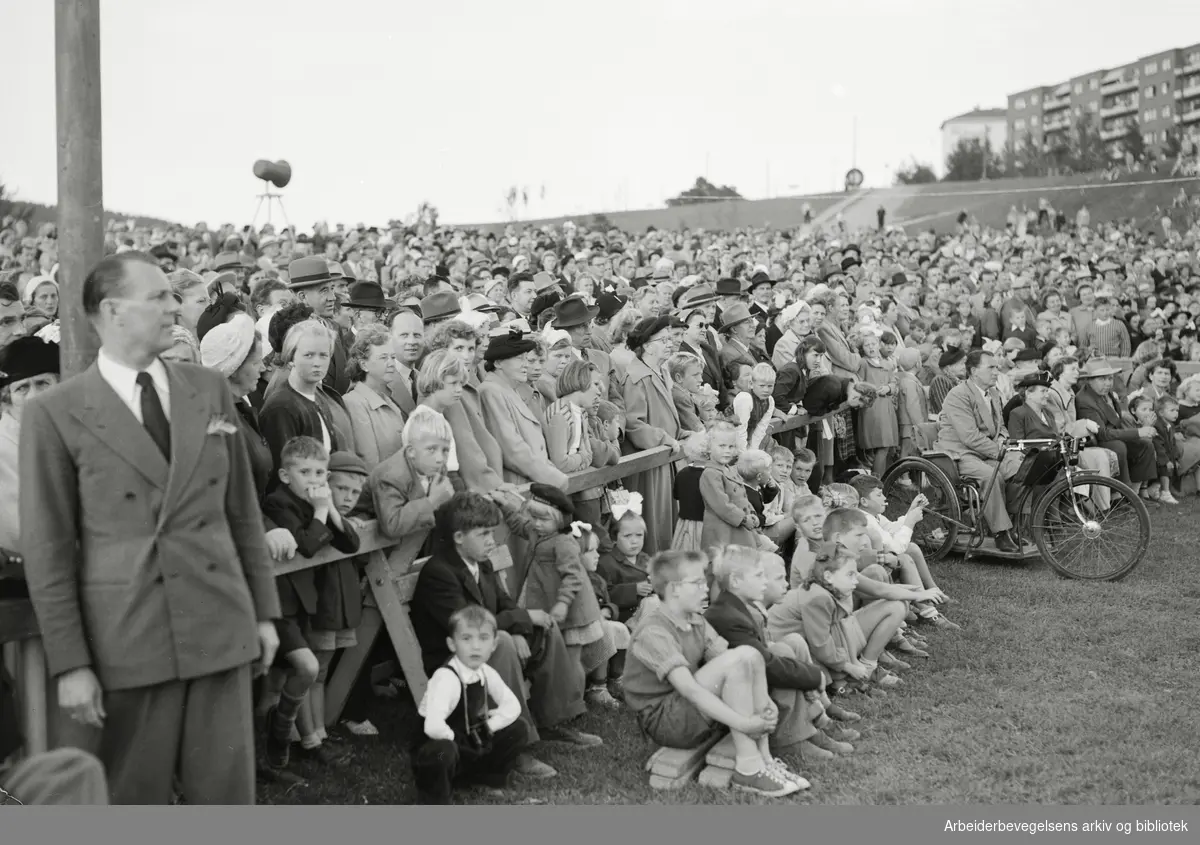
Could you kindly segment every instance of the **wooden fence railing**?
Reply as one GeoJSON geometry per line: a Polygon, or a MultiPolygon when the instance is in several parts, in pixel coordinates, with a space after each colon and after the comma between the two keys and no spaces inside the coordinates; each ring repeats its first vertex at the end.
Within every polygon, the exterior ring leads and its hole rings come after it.
{"type": "MultiPolygon", "coordinates": [[[[312,558],[298,558],[275,565],[277,576],[323,565],[345,558],[366,557],[365,573],[370,590],[358,630],[358,645],[341,652],[332,667],[326,687],[326,720],[331,725],[337,722],[382,629],[387,631],[413,698],[419,702],[427,684],[420,651],[407,611],[423,560],[418,557],[427,537],[425,532],[407,536],[398,542],[381,534],[374,520],[359,528],[360,548],[353,556],[326,549],[312,558]]],[[[4,646],[4,659],[17,683],[27,754],[45,751],[52,743],[50,711],[56,696],[50,685],[33,609],[27,600],[0,600],[0,641],[4,646]]],[[[680,456],[669,447],[662,446],[621,457],[617,464],[570,474],[565,491],[574,493],[604,485],[680,460],[680,456]]],[[[809,418],[802,413],[775,423],[771,433],[793,430],[820,421],[826,417],[809,418]]],[[[494,566],[500,572],[513,566],[506,547],[500,548],[494,566]]]]}

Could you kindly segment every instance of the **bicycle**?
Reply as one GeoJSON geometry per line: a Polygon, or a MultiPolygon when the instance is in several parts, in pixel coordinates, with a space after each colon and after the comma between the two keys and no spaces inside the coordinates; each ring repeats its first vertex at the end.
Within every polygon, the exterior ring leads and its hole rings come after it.
{"type": "Polygon", "coordinates": [[[1039,556],[1061,576],[1078,580],[1118,581],[1128,576],[1144,558],[1150,539],[1150,517],[1143,500],[1126,483],[1077,466],[1081,440],[1065,435],[1056,439],[1030,439],[1002,443],[1001,453],[1020,452],[1025,455],[1020,471],[1006,483],[1006,497],[1020,551],[1003,553],[992,544],[980,508],[1002,476],[997,470],[982,494],[973,480],[960,478],[955,460],[943,452],[931,452],[900,459],[887,470],[882,480],[888,504],[886,515],[893,519],[903,515],[918,492],[928,499],[921,522],[914,527],[913,539],[929,561],[940,559],[955,549],[967,560],[980,556],[1028,562],[1039,556]],[[1103,505],[1098,487],[1108,492],[1108,506],[1103,505]]]}

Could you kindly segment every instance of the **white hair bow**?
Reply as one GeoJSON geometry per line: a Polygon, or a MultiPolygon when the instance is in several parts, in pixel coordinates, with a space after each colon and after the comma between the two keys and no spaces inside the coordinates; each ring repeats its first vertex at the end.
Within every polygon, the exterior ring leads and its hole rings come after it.
{"type": "Polygon", "coordinates": [[[613,491],[611,503],[612,514],[615,521],[619,521],[625,514],[631,512],[638,516],[642,516],[642,507],[643,499],[641,493],[622,491],[613,491]],[[620,493],[626,493],[622,497],[620,493]]]}
{"type": "Polygon", "coordinates": [[[583,531],[592,531],[592,526],[588,523],[580,521],[573,521],[570,526],[572,536],[576,538],[581,538],[583,531]]]}

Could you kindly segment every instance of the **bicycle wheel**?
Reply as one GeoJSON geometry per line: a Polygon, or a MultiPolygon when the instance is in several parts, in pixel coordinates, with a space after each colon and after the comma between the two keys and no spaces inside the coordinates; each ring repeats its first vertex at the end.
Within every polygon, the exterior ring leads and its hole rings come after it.
{"type": "Polygon", "coordinates": [[[1123,579],[1141,562],[1148,548],[1151,527],[1148,511],[1138,495],[1128,486],[1113,478],[1088,475],[1084,485],[1077,476],[1072,487],[1065,477],[1054,482],[1035,504],[1032,519],[1032,536],[1043,559],[1061,576],[1077,580],[1116,581],[1123,579]],[[1107,510],[1101,510],[1094,498],[1095,487],[1104,487],[1109,491],[1110,503],[1107,510]],[[1083,493],[1091,487],[1093,495],[1083,493]]]}
{"type": "Polygon", "coordinates": [[[913,499],[919,493],[923,493],[929,501],[921,521],[913,529],[912,542],[918,546],[928,561],[937,560],[946,555],[954,545],[958,535],[961,512],[957,493],[945,473],[930,461],[919,457],[908,457],[898,461],[886,471],[882,480],[887,506],[884,514],[890,519],[898,519],[906,514],[913,499]]]}

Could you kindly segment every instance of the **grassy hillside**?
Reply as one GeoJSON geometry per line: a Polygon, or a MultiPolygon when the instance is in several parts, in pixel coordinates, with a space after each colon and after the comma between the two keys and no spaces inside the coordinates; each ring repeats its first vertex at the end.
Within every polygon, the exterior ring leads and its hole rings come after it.
{"type": "MultiPolygon", "coordinates": [[[[30,210],[29,222],[31,230],[35,232],[44,223],[57,223],[57,210],[55,206],[49,206],[37,203],[28,203],[17,200],[10,203],[19,212],[26,208],[30,210]]],[[[159,218],[105,210],[104,215],[106,224],[110,219],[127,220],[134,219],[139,226],[155,226],[168,227],[176,224],[159,218]]],[[[0,217],[15,212],[6,210],[0,203],[0,217]]]]}

